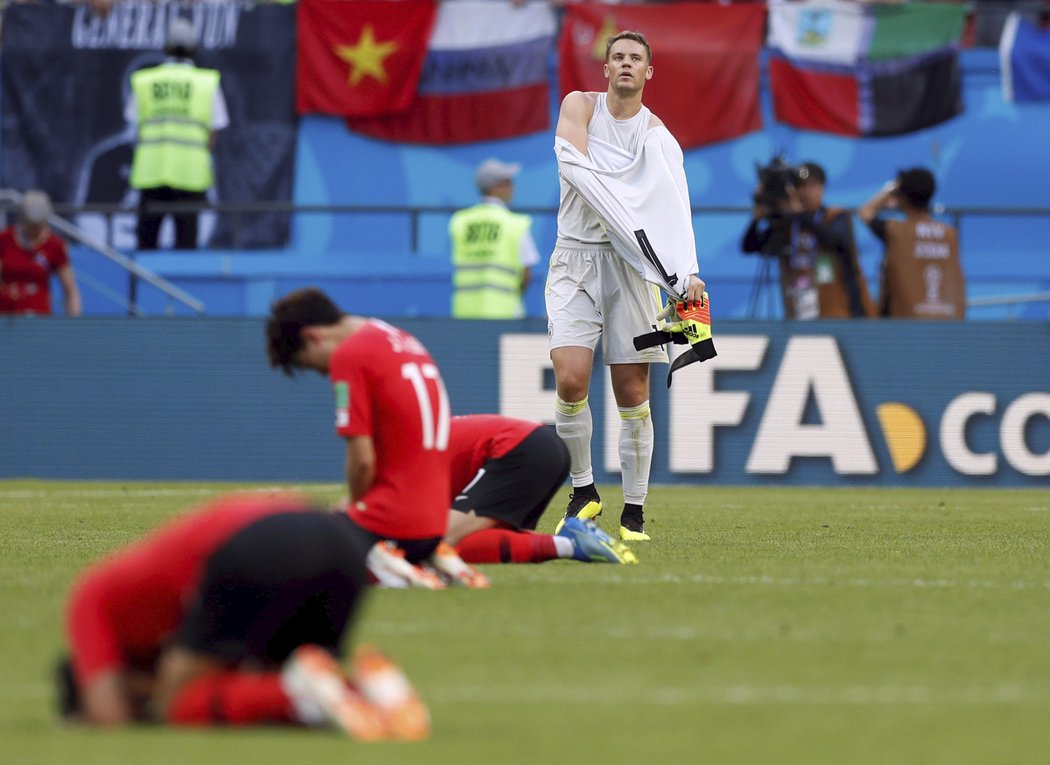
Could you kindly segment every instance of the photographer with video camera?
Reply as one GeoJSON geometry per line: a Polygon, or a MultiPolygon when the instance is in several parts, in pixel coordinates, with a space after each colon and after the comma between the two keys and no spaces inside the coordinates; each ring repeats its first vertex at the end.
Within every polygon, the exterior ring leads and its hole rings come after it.
{"type": "Polygon", "coordinates": [[[829,319],[874,316],[874,309],[864,275],[859,265],[850,215],[845,209],[825,207],[823,200],[826,176],[822,167],[812,161],[791,167],[778,155],[767,165],[758,169],[759,182],[754,195],[753,219],[743,236],[742,251],[778,259],[785,317],[791,319],[829,319]]]}

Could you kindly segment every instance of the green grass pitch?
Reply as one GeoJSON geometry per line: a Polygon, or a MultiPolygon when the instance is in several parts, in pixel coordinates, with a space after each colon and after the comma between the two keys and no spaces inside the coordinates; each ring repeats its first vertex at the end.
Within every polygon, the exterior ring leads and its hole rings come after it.
{"type": "MultiPolygon", "coordinates": [[[[61,648],[61,615],[67,587],[83,565],[177,512],[224,490],[261,488],[176,484],[0,481],[0,761],[14,763],[221,763],[225,765],[276,763],[570,763],[1033,763],[1050,763],[1050,494],[1030,491],[655,487],[646,509],[652,542],[637,545],[642,564],[631,567],[566,562],[485,568],[494,583],[491,591],[375,591],[366,606],[352,639],[375,641],[400,660],[432,708],[434,735],[421,744],[357,744],[331,732],[279,729],[179,731],[158,727],[112,732],[66,729],[54,719],[51,666],[61,648]]],[[[603,489],[608,512],[603,525],[613,531],[620,500],[616,486],[603,489]]],[[[327,503],[339,498],[339,486],[299,487],[327,503]]],[[[549,532],[567,495],[563,491],[540,526],[549,532]]]]}

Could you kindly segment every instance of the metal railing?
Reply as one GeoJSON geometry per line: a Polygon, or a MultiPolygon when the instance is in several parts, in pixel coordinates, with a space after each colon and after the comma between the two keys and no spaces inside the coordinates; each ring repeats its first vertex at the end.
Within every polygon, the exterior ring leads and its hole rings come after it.
{"type": "MultiPolygon", "coordinates": [[[[242,220],[245,216],[262,214],[293,215],[307,214],[354,215],[396,214],[409,216],[411,252],[418,253],[420,244],[420,221],[423,216],[434,214],[451,215],[462,206],[351,205],[345,204],[298,204],[291,202],[262,201],[258,202],[220,202],[216,203],[182,202],[148,202],[144,210],[158,215],[188,212],[210,212],[228,216],[229,226],[232,233],[229,250],[240,250],[243,246],[243,229],[242,220]]],[[[56,211],[71,216],[81,214],[96,214],[103,217],[108,238],[112,241],[115,232],[114,221],[117,216],[138,215],[139,207],[108,203],[86,203],[81,205],[55,204],[56,211]]],[[[533,215],[556,214],[556,208],[529,208],[514,206],[515,211],[533,215]]]]}
{"type": "MultiPolygon", "coordinates": [[[[52,229],[100,254],[129,273],[129,289],[127,299],[120,295],[104,284],[86,274],[78,274],[78,279],[106,299],[120,306],[130,315],[140,317],[145,315],[137,303],[138,281],[146,282],[166,295],[172,300],[179,302],[198,314],[205,313],[204,303],[182,290],[164,278],[141,266],[105,242],[100,241],[82,229],[72,224],[57,214],[59,206],[55,205],[56,213],[51,215],[48,222],[52,229]]],[[[23,196],[21,192],[9,189],[0,189],[0,205],[9,211],[21,204],[23,196]]],[[[172,308],[169,303],[169,315],[172,308]]]]}
{"type": "MultiPolygon", "coordinates": [[[[1050,304],[1050,292],[1038,292],[1027,295],[1007,296],[989,296],[967,299],[967,308],[994,307],[1004,307],[1015,308],[1023,304],[1045,302],[1050,304]]],[[[1050,307],[1046,318],[1050,319],[1050,307]]]]}
{"type": "MultiPolygon", "coordinates": [[[[292,202],[244,202],[182,203],[154,203],[149,206],[150,211],[160,213],[196,211],[227,215],[232,242],[231,250],[238,250],[241,239],[241,221],[244,216],[263,214],[293,215],[310,214],[343,215],[408,215],[410,249],[413,254],[419,254],[421,243],[421,219],[431,215],[450,216],[461,207],[442,205],[404,205],[296,204],[292,202]]],[[[987,207],[948,207],[937,205],[933,211],[935,215],[948,218],[959,231],[965,218],[986,217],[1021,217],[1050,219],[1050,208],[1038,207],[991,208],[987,207]]],[[[138,214],[138,208],[117,204],[56,205],[56,210],[69,214],[94,213],[106,218],[106,232],[112,238],[114,216],[138,214]]],[[[988,307],[1017,306],[1035,302],[1050,302],[1050,292],[1020,295],[972,298],[967,301],[969,307],[988,307]]],[[[750,215],[752,207],[740,205],[701,205],[692,207],[693,215],[750,215]]],[[[515,211],[537,216],[556,216],[557,207],[528,207],[514,206],[515,211]]],[[[116,252],[100,241],[95,247],[105,247],[116,252]]]]}
{"type": "MultiPolygon", "coordinates": [[[[354,215],[389,214],[406,214],[410,217],[412,251],[419,252],[419,221],[423,215],[450,215],[463,207],[444,205],[373,205],[349,204],[297,204],[292,202],[259,201],[255,202],[155,202],[147,204],[147,211],[158,214],[185,212],[212,212],[229,216],[234,239],[230,249],[238,249],[240,219],[246,215],[269,214],[295,215],[304,214],[354,215]]],[[[932,209],[935,215],[948,217],[958,230],[964,217],[1043,217],[1050,220],[1050,207],[949,207],[938,205],[932,209]]],[[[71,216],[82,213],[96,213],[107,219],[107,236],[112,237],[112,219],[118,215],[138,215],[139,207],[119,204],[91,203],[76,205],[55,203],[56,212],[71,216]]],[[[693,205],[692,215],[717,214],[751,214],[751,206],[737,205],[693,205]]],[[[558,209],[552,206],[528,207],[513,205],[514,211],[532,215],[554,216],[558,209]]]]}

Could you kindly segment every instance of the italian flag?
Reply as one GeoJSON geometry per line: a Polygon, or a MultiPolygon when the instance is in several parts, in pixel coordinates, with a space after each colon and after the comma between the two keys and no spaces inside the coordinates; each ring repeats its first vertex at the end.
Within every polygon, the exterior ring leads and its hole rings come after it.
{"type": "Polygon", "coordinates": [[[928,2],[889,5],[833,1],[789,2],[774,0],[770,5],[768,44],[771,50],[770,73],[775,117],[780,121],[799,128],[852,136],[889,136],[911,132],[944,122],[963,111],[958,51],[967,11],[963,4],[928,2]]]}

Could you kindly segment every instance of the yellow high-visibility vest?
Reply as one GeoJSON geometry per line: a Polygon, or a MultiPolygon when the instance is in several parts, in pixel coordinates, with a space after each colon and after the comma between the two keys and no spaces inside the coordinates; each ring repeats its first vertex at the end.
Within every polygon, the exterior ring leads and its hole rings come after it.
{"type": "Polygon", "coordinates": [[[151,188],[166,186],[187,191],[204,191],[211,187],[213,180],[209,139],[211,132],[213,99],[220,80],[219,71],[168,61],[158,66],[139,70],[132,75],[131,82],[138,109],[138,140],[133,158],[130,185],[135,188],[151,188]]]}
{"type": "Polygon", "coordinates": [[[498,205],[482,203],[454,213],[449,224],[449,233],[452,244],[453,284],[452,315],[456,318],[497,319],[519,318],[522,312],[521,287],[524,268],[520,259],[520,241],[531,224],[530,216],[512,212],[498,205]]]}

